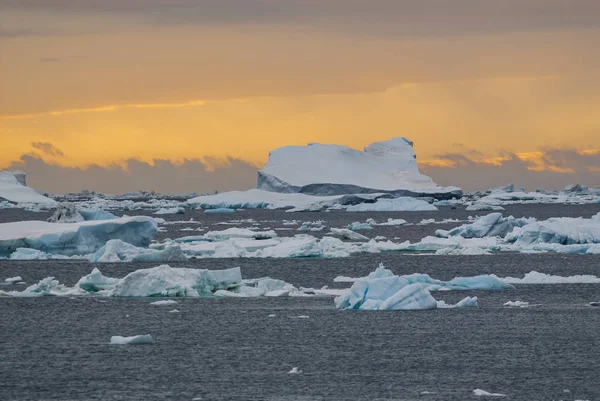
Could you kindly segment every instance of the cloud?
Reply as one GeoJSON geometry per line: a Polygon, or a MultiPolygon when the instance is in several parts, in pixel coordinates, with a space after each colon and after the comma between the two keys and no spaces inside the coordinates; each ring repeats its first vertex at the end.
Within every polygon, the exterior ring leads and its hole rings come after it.
{"type": "Polygon", "coordinates": [[[504,152],[498,157],[485,160],[475,159],[461,153],[450,153],[438,155],[436,160],[421,163],[420,167],[422,172],[432,177],[434,181],[442,185],[456,185],[468,191],[488,189],[510,183],[532,190],[539,188],[546,189],[556,189],[561,188],[568,184],[578,183],[590,186],[600,186],[600,151],[580,151],[572,149],[546,149],[538,152],[519,154],[504,152]]]}
{"type": "Polygon", "coordinates": [[[108,193],[121,193],[139,190],[154,190],[165,193],[179,193],[223,191],[256,187],[257,167],[248,162],[233,158],[222,159],[206,158],[202,160],[188,159],[179,163],[160,159],[154,160],[152,164],[134,159],[127,159],[123,166],[118,165],[102,166],[94,164],[84,168],[66,167],[45,161],[36,155],[26,154],[8,168],[27,172],[28,185],[36,189],[57,193],[75,192],[85,189],[108,193]]]}
{"type": "Polygon", "coordinates": [[[206,101],[196,100],[177,103],[142,103],[128,104],[112,105],[84,108],[78,108],[58,110],[36,113],[5,115],[0,115],[0,120],[12,120],[29,119],[41,117],[49,117],[83,113],[112,112],[127,109],[139,109],[162,108],[170,108],[193,107],[202,106],[206,104],[206,101]]]}
{"type": "Polygon", "coordinates": [[[50,143],[46,142],[32,142],[31,145],[33,148],[38,150],[47,155],[52,156],[56,156],[60,157],[64,156],[64,153],[59,149],[50,143]]]}

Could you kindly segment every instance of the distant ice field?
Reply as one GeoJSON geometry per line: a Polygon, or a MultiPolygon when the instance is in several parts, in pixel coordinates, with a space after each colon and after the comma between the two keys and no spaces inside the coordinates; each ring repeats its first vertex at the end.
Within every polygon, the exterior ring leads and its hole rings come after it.
{"type": "MultiPolygon", "coordinates": [[[[474,388],[506,395],[506,400],[596,400],[599,396],[600,353],[597,349],[600,308],[587,305],[600,300],[600,284],[555,284],[551,285],[517,285],[513,291],[440,291],[434,298],[454,304],[466,296],[478,296],[479,308],[418,311],[348,311],[335,309],[333,298],[222,298],[178,299],[176,305],[152,306],[157,299],[70,297],[0,298],[0,400],[282,400],[286,401],[365,400],[480,400],[489,398],[473,396],[474,388]],[[111,336],[152,335],[153,345],[110,345],[111,336]],[[523,301],[535,306],[524,308],[502,306],[508,301],[523,301]],[[288,374],[296,366],[302,373],[288,374]]],[[[170,266],[204,269],[223,269],[240,266],[244,278],[273,277],[300,287],[348,288],[351,284],[332,281],[337,276],[364,277],[382,263],[395,274],[426,273],[439,280],[493,273],[501,277],[521,277],[532,270],[557,276],[600,275],[600,255],[534,254],[501,253],[488,255],[421,255],[398,253],[358,254],[343,258],[272,259],[268,258],[194,259],[183,262],[169,262],[170,266]]],[[[184,214],[159,216],[170,222],[194,219],[195,223],[161,224],[156,240],[201,234],[230,227],[272,229],[280,236],[295,236],[303,222],[323,220],[324,230],[307,232],[319,238],[333,227],[345,227],[354,221],[403,219],[412,225],[382,226],[356,231],[368,237],[384,236],[390,239],[417,241],[439,228],[447,230],[463,222],[417,224],[425,220],[461,219],[490,213],[443,206],[436,212],[350,213],[345,211],[290,213],[268,210],[247,210],[225,214],[208,214],[187,208],[184,214]]],[[[23,289],[25,285],[4,283],[4,279],[19,276],[29,285],[51,275],[70,287],[97,266],[108,277],[124,277],[127,273],[159,263],[94,263],[73,260],[27,261],[1,260],[0,265],[0,289],[23,289]]],[[[600,211],[600,205],[523,204],[505,206],[504,216],[546,218],[555,217],[591,217],[600,211]]],[[[51,213],[8,209],[0,210],[0,222],[46,219],[51,213]]],[[[127,211],[114,214],[151,215],[152,211],[127,211]]]]}

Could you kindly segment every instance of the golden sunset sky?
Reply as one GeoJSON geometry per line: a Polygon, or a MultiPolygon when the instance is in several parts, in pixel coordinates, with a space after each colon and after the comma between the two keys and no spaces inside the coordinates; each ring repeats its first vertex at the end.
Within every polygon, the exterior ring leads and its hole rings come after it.
{"type": "Polygon", "coordinates": [[[120,168],[127,171],[127,159],[154,165],[155,160],[168,160],[176,166],[189,159],[204,160],[210,170],[214,164],[228,166],[227,158],[239,159],[260,167],[266,160],[270,149],[289,144],[303,145],[309,142],[336,143],[360,148],[372,142],[403,135],[413,141],[422,168],[457,168],[457,154],[472,162],[501,168],[506,160],[517,157],[531,171],[553,172],[557,174],[600,173],[600,2],[596,0],[426,0],[422,1],[292,0],[0,0],[0,168],[28,167],[27,155],[57,169],[120,168]],[[588,166],[556,156],[548,157],[551,150],[566,150],[591,162],[588,166]]]}

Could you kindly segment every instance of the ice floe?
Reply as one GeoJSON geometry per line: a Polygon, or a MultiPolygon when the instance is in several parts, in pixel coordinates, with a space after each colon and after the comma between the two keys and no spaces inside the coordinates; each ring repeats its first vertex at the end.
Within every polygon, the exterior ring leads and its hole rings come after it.
{"type": "Polygon", "coordinates": [[[124,217],[118,219],[59,224],[39,221],[25,221],[0,224],[0,256],[9,255],[19,248],[28,248],[50,253],[66,255],[80,255],[95,252],[111,239],[119,239],[136,246],[148,246],[157,229],[157,223],[153,218],[142,216],[124,217]]]}
{"type": "Polygon", "coordinates": [[[374,203],[363,203],[347,207],[347,212],[387,212],[410,211],[434,211],[439,210],[435,206],[423,200],[410,197],[399,197],[401,198],[387,199],[379,199],[374,203]]]}
{"type": "Polygon", "coordinates": [[[154,343],[152,336],[148,334],[143,335],[139,335],[127,337],[119,336],[112,336],[110,340],[110,344],[115,345],[150,345],[154,343]]]}
{"type": "Polygon", "coordinates": [[[494,397],[506,397],[506,394],[496,393],[491,393],[481,389],[477,389],[473,390],[473,395],[475,396],[494,397]]]}

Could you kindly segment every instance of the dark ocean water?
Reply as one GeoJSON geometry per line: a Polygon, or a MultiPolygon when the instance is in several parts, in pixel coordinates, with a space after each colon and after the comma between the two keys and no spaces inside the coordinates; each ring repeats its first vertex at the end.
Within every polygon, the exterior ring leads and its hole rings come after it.
{"type": "MultiPolygon", "coordinates": [[[[600,308],[585,306],[591,301],[600,301],[600,284],[529,285],[506,291],[435,292],[434,297],[453,303],[468,295],[479,297],[479,309],[388,312],[336,311],[330,298],[205,299],[183,299],[175,306],[152,306],[149,299],[41,298],[0,298],[0,400],[13,400],[349,400],[471,400],[473,388],[504,394],[511,400],[600,400],[600,308]],[[145,334],[152,334],[156,344],[144,346],[109,346],[110,336],[145,334]],[[530,301],[541,306],[513,309],[501,306],[508,300],[530,301]],[[287,374],[292,367],[299,367],[303,374],[287,374]],[[176,307],[182,313],[168,313],[176,307]]],[[[397,274],[426,273],[441,279],[492,273],[502,276],[520,276],[532,270],[561,275],[588,274],[600,275],[600,255],[506,254],[475,256],[439,256],[396,254],[363,254],[337,259],[204,259],[171,265],[214,269],[241,266],[244,278],[272,276],[302,287],[345,286],[331,282],[336,275],[364,276],[382,262],[397,274]]],[[[207,230],[228,228],[215,222],[252,217],[262,227],[280,228],[282,219],[325,220],[328,227],[339,227],[371,217],[380,222],[390,217],[416,222],[426,218],[459,218],[486,213],[446,209],[438,212],[418,213],[288,213],[268,211],[246,211],[232,215],[204,215],[196,210],[183,216],[162,216],[170,220],[197,219],[207,230]]],[[[70,286],[94,268],[92,264],[79,261],[0,261],[0,280],[19,274],[29,284],[51,275],[70,286]]],[[[590,216],[600,211],[600,205],[576,206],[546,205],[519,205],[506,208],[514,217],[590,216]]],[[[407,239],[433,234],[435,228],[452,228],[452,224],[380,228],[360,233],[407,239]]],[[[154,264],[97,264],[105,275],[117,277],[154,264]]],[[[44,214],[0,210],[0,221],[13,221],[28,218],[44,218],[44,214]]],[[[166,234],[171,237],[195,233],[178,231],[185,225],[172,225],[166,234]]]]}

